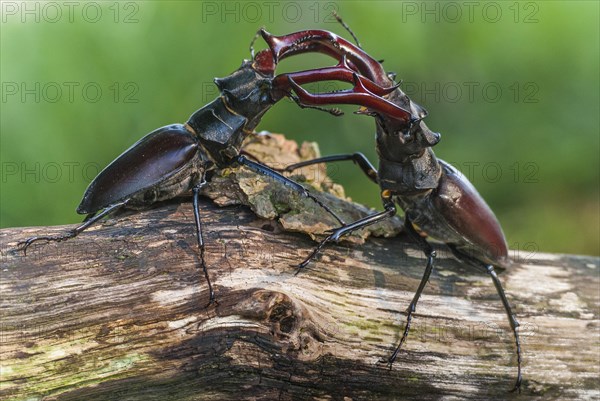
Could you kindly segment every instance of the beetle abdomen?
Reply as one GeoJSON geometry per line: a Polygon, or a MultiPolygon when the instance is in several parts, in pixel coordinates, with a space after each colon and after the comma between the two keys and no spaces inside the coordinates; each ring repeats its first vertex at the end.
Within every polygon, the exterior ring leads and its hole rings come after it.
{"type": "Polygon", "coordinates": [[[197,139],[181,124],[174,124],[157,129],[145,136],[123,153],[103,170],[99,174],[88,187],[76,212],[83,214],[93,213],[113,203],[120,201],[157,186],[166,181],[193,161],[198,151],[197,139]]]}
{"type": "MultiPolygon", "coordinates": [[[[471,256],[488,263],[505,267],[509,264],[507,243],[499,222],[491,209],[470,182],[457,170],[442,160],[438,160],[443,169],[439,185],[436,191],[437,195],[433,197],[432,203],[445,222],[460,235],[462,241],[446,241],[452,243],[459,249],[471,256]]],[[[444,242],[445,238],[438,238],[444,242]]]]}

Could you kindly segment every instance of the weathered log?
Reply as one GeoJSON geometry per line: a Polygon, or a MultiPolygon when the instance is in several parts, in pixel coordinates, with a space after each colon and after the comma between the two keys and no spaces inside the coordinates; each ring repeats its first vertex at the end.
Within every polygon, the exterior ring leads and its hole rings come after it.
{"type": "MultiPolygon", "coordinates": [[[[207,306],[207,286],[199,269],[192,210],[189,199],[160,204],[151,210],[121,214],[67,242],[32,245],[26,255],[15,251],[16,242],[33,235],[63,232],[67,227],[1,229],[1,371],[0,398],[4,400],[163,400],[316,399],[320,400],[405,399],[593,399],[600,396],[599,258],[512,252],[518,263],[500,276],[522,325],[524,383],[521,396],[508,393],[516,374],[513,340],[503,309],[489,278],[457,262],[441,244],[436,246],[440,259],[417,309],[409,338],[392,369],[377,361],[389,355],[399,338],[407,308],[426,264],[422,255],[405,236],[369,239],[363,244],[345,242],[327,249],[323,257],[297,276],[292,266],[302,260],[316,244],[305,234],[288,232],[280,222],[260,218],[246,206],[217,207],[210,199],[201,203],[207,245],[206,257],[219,305],[207,306]]],[[[307,232],[324,230],[310,213],[287,210],[288,218],[311,221],[307,232]]]]}

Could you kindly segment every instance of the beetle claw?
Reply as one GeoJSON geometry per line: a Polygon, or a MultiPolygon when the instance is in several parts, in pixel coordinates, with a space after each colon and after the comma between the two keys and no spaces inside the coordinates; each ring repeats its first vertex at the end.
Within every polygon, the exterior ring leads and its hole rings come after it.
{"type": "Polygon", "coordinates": [[[390,358],[380,358],[379,360],[378,358],[377,364],[387,364],[390,371],[392,369],[393,361],[390,360],[390,358]]]}
{"type": "Polygon", "coordinates": [[[44,241],[49,242],[54,241],[59,242],[67,238],[69,238],[72,236],[66,235],[62,236],[43,236],[39,237],[37,236],[31,237],[23,241],[19,241],[17,244],[17,251],[23,251],[23,253],[26,257],[26,252],[29,246],[35,242],[40,241],[44,241]]]}
{"type": "Polygon", "coordinates": [[[213,303],[215,306],[219,306],[219,302],[216,300],[214,296],[212,296],[209,300],[207,304],[206,303],[205,308],[207,308],[211,306],[213,303]]]}

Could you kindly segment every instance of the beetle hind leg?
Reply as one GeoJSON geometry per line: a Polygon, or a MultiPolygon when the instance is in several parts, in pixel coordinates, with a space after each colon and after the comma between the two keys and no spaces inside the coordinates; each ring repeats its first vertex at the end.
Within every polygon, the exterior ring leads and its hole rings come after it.
{"type": "Polygon", "coordinates": [[[31,237],[23,241],[17,242],[17,250],[22,251],[26,256],[26,252],[29,246],[38,241],[55,242],[60,242],[68,240],[75,237],[88,228],[107,215],[118,210],[127,203],[129,199],[108,206],[100,213],[96,214],[96,212],[88,214],[80,225],[64,234],[51,236],[37,236],[31,237]]]}
{"type": "Polygon", "coordinates": [[[519,334],[517,329],[520,325],[516,318],[516,316],[513,312],[510,304],[508,301],[501,283],[492,265],[486,266],[486,270],[492,279],[496,288],[497,292],[500,297],[508,317],[509,323],[513,332],[515,340],[517,359],[517,378],[514,386],[511,392],[516,391],[520,393],[520,388],[522,380],[521,363],[522,362],[521,355],[521,350],[519,334]]]}
{"type": "Polygon", "coordinates": [[[491,278],[498,294],[501,300],[506,313],[514,336],[516,349],[517,361],[517,378],[514,386],[511,392],[516,391],[520,393],[520,388],[522,381],[522,374],[521,365],[522,361],[520,337],[517,329],[520,325],[507,298],[500,280],[497,275],[493,265],[487,264],[476,259],[462,252],[454,246],[450,244],[447,244],[455,256],[460,260],[471,266],[485,270],[491,278]]]}

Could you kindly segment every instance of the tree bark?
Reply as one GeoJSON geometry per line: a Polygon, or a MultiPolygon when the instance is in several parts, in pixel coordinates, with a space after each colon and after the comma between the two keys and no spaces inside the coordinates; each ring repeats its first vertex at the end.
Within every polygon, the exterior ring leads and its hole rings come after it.
{"type": "MultiPolygon", "coordinates": [[[[167,202],[142,212],[121,214],[67,242],[31,245],[26,255],[15,250],[17,242],[33,235],[62,233],[67,227],[1,229],[1,373],[0,398],[6,400],[244,400],[503,399],[518,397],[508,393],[517,374],[514,342],[502,305],[489,278],[457,262],[443,245],[438,243],[436,267],[415,314],[408,340],[391,369],[377,361],[390,355],[400,337],[407,308],[424,270],[425,257],[403,234],[392,238],[370,238],[363,244],[345,242],[326,248],[323,256],[297,275],[293,266],[305,258],[316,244],[305,234],[286,231],[281,223],[259,217],[244,205],[219,207],[206,198],[201,205],[206,241],[206,261],[219,304],[208,306],[208,290],[199,266],[192,207],[189,200],[167,202]]],[[[548,254],[515,250],[510,254],[518,263],[500,276],[521,324],[524,381],[519,399],[597,399],[600,395],[599,258],[548,254]]]]}

